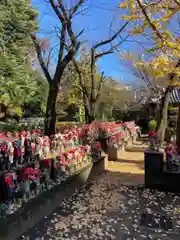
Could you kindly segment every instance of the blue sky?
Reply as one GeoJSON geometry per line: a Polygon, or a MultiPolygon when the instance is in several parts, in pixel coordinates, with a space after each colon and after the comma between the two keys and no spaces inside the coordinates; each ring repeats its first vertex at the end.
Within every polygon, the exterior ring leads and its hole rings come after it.
{"type": "MultiPolygon", "coordinates": [[[[113,21],[113,31],[118,30],[123,23],[120,19],[120,10],[116,8],[120,4],[120,0],[90,0],[88,3],[88,9],[84,15],[78,15],[75,19],[74,24],[74,28],[77,32],[82,29],[86,30],[81,38],[85,43],[89,47],[97,41],[106,39],[109,35],[109,27],[111,22],[113,21]]],[[[136,79],[132,74],[130,70],[123,65],[120,59],[120,53],[116,53],[103,57],[98,63],[99,69],[104,71],[107,76],[112,76],[115,80],[120,80],[126,83],[130,83],[136,79]]],[[[51,44],[56,45],[58,40],[55,36],[54,30],[54,26],[58,26],[58,21],[56,17],[49,4],[44,2],[41,0],[33,0],[33,6],[39,10],[40,14],[40,33],[41,37],[47,37],[51,39],[51,44]]],[[[138,45],[134,43],[124,43],[121,47],[121,51],[126,50],[135,52],[142,51],[138,45]]],[[[72,3],[76,0],[66,1],[72,3]]]]}

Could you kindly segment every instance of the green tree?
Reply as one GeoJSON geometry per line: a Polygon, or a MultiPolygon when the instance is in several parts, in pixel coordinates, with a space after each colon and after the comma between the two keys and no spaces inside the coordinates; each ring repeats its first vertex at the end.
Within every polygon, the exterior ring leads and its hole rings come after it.
{"type": "Polygon", "coordinates": [[[29,1],[26,0],[0,1],[0,12],[1,10],[0,19],[0,94],[0,103],[5,109],[9,108],[13,108],[19,116],[23,115],[20,106],[27,98],[27,94],[29,94],[32,86],[30,78],[32,70],[31,64],[29,60],[30,34],[33,30],[34,32],[37,28],[37,21],[36,23],[37,12],[29,5],[29,1]]]}
{"type": "Polygon", "coordinates": [[[97,109],[96,113],[100,120],[119,120],[121,119],[116,119],[116,113],[119,112],[123,112],[126,106],[126,102],[129,97],[128,91],[126,90],[121,82],[113,80],[112,78],[104,78],[104,80],[102,84],[101,93],[97,105],[97,109]]]}
{"type": "Polygon", "coordinates": [[[28,85],[28,89],[29,91],[26,96],[26,97],[23,102],[23,108],[25,111],[24,115],[25,114],[27,116],[33,116],[31,115],[38,116],[45,116],[46,106],[46,102],[48,91],[48,85],[46,80],[42,74],[42,73],[37,70],[32,70],[31,74],[30,75],[30,80],[31,84],[28,85]]]}

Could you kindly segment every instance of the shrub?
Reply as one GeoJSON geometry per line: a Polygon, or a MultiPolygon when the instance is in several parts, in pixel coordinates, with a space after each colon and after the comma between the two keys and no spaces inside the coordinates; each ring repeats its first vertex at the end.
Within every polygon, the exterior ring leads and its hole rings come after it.
{"type": "Polygon", "coordinates": [[[157,126],[157,124],[155,120],[150,120],[148,124],[148,129],[151,130],[155,130],[157,126]]]}

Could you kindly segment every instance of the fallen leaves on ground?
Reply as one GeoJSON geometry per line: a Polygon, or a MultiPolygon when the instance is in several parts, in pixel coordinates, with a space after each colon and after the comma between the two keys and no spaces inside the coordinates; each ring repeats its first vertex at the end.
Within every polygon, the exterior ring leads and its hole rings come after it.
{"type": "MultiPolygon", "coordinates": [[[[152,239],[156,240],[161,239],[168,240],[172,239],[173,240],[179,239],[180,229],[180,197],[173,194],[155,191],[152,191],[139,187],[122,186],[117,177],[113,183],[112,178],[108,173],[103,175],[95,182],[89,186],[84,187],[80,192],[75,194],[61,204],[59,209],[49,218],[45,219],[43,224],[41,223],[23,237],[29,236],[31,240],[40,239],[59,240],[64,239],[74,240],[79,239],[84,240],[89,239],[96,240],[109,240],[113,239],[124,240],[131,240],[152,239]],[[170,217],[172,222],[172,229],[164,230],[160,227],[154,228],[151,225],[155,224],[159,226],[162,216],[170,217]],[[144,226],[141,223],[142,214],[154,215],[154,223],[148,222],[148,226],[144,226]]],[[[166,218],[162,221],[166,222],[166,218]]]]}

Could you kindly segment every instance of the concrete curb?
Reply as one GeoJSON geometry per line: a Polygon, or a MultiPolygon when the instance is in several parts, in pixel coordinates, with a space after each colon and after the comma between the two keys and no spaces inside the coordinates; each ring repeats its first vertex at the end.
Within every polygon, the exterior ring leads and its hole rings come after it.
{"type": "Polygon", "coordinates": [[[87,183],[91,180],[95,180],[99,175],[104,172],[107,160],[107,156],[99,158],[99,161],[94,162],[93,164],[91,163],[75,175],[72,176],[63,183],[56,186],[49,191],[43,193],[26,204],[14,214],[10,216],[6,219],[0,219],[0,240],[13,240],[17,239],[24,233],[29,229],[37,225],[38,222],[42,220],[45,216],[49,216],[53,211],[55,211],[63,200],[66,199],[72,195],[87,183]]]}

